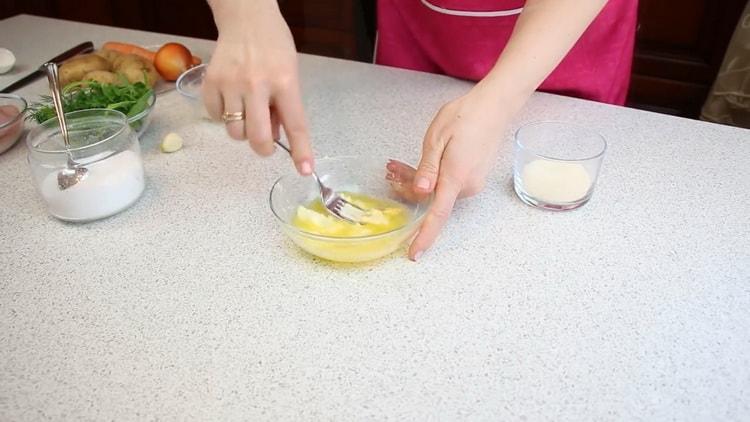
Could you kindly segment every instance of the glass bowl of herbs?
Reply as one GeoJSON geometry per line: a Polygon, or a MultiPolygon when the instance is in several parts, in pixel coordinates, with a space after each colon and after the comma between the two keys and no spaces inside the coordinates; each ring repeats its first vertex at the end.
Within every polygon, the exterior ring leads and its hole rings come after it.
{"type": "MultiPolygon", "coordinates": [[[[151,87],[141,82],[130,83],[122,77],[118,83],[102,83],[95,81],[83,81],[70,83],[63,88],[62,96],[63,108],[66,113],[82,110],[95,109],[109,109],[119,111],[126,115],[129,124],[139,137],[147,130],[151,120],[151,113],[154,107],[156,99],[155,93],[151,87]]],[[[40,101],[30,105],[27,114],[29,118],[40,124],[56,116],[51,96],[42,96],[40,101]]]]}

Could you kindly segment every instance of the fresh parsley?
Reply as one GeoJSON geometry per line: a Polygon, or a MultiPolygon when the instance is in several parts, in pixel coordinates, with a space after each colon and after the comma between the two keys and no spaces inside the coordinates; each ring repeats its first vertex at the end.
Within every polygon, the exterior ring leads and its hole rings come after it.
{"type": "MultiPolygon", "coordinates": [[[[74,111],[97,108],[103,108],[117,110],[123,113],[129,118],[138,114],[148,107],[149,100],[153,93],[152,88],[141,82],[131,83],[124,79],[116,84],[104,84],[94,81],[76,82],[69,84],[63,89],[62,96],[63,109],[66,113],[74,111]]],[[[30,106],[28,116],[41,123],[56,116],[51,96],[42,96],[40,101],[30,106]]]]}

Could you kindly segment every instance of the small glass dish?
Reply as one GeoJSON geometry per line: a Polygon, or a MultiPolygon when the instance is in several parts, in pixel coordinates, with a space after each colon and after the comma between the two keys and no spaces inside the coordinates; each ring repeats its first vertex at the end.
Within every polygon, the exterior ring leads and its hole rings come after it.
{"type": "Polygon", "coordinates": [[[203,118],[209,118],[208,114],[203,104],[201,93],[202,85],[206,70],[208,65],[205,63],[190,68],[180,75],[175,84],[176,90],[185,98],[192,109],[195,116],[199,116],[203,118]]]}
{"type": "Polygon", "coordinates": [[[200,99],[201,95],[201,87],[207,66],[206,63],[194,66],[182,73],[178,78],[175,86],[177,91],[184,96],[193,99],[200,99]]]}
{"type": "Polygon", "coordinates": [[[66,149],[56,117],[48,120],[31,129],[27,136],[28,160],[35,185],[50,214],[58,219],[74,222],[86,222],[108,217],[126,209],[136,202],[143,192],[145,185],[144,171],[138,139],[122,112],[106,109],[89,109],[65,113],[70,140],[70,149],[66,149]],[[58,173],[67,167],[69,158],[73,160],[76,167],[84,167],[87,171],[86,176],[77,183],[65,189],[58,187],[58,173]]]}
{"type": "Polygon", "coordinates": [[[596,183],[607,146],[605,139],[599,134],[582,126],[566,122],[554,121],[542,121],[528,124],[522,127],[516,132],[513,171],[515,192],[524,203],[539,208],[557,211],[571,210],[582,206],[590,200],[596,183]]]}
{"type": "Polygon", "coordinates": [[[13,94],[0,94],[0,154],[11,148],[19,139],[24,129],[24,116],[27,109],[27,103],[24,98],[13,94]]]}
{"type": "Polygon", "coordinates": [[[420,225],[432,200],[431,196],[418,201],[399,195],[398,191],[385,177],[387,172],[385,159],[379,160],[372,157],[335,157],[316,160],[316,170],[325,183],[338,191],[360,194],[394,203],[406,209],[408,217],[405,224],[384,233],[352,237],[328,236],[305,231],[292,223],[299,206],[305,206],[320,196],[318,185],[312,177],[302,177],[292,170],[274,183],[270,193],[270,207],[284,233],[298,246],[309,253],[323,259],[340,262],[361,262],[374,260],[391,254],[413,237],[420,225]]]}

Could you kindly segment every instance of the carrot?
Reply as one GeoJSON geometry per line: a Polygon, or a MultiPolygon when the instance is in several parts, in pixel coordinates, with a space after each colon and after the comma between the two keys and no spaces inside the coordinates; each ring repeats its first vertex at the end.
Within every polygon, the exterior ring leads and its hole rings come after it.
{"type": "MultiPolygon", "coordinates": [[[[121,42],[110,41],[103,44],[102,48],[119,52],[123,54],[134,54],[142,57],[152,62],[153,62],[157,53],[137,45],[121,42]]],[[[202,58],[192,55],[192,65],[198,65],[202,63],[202,58]]]]}
{"type": "Polygon", "coordinates": [[[153,62],[156,53],[152,51],[136,45],[122,42],[117,42],[111,41],[103,44],[102,48],[119,52],[125,54],[134,54],[153,62]]]}

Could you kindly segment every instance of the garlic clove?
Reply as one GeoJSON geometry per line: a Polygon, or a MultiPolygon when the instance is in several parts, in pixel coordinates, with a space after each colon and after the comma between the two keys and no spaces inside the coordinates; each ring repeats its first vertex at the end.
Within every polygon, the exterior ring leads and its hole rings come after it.
{"type": "Polygon", "coordinates": [[[14,54],[9,50],[4,48],[0,48],[0,75],[9,72],[13,67],[16,61],[14,54]]]}
{"type": "Polygon", "coordinates": [[[178,134],[173,132],[169,132],[163,139],[160,146],[161,151],[165,153],[170,153],[175,152],[179,150],[183,147],[183,141],[182,137],[178,134]]]}

